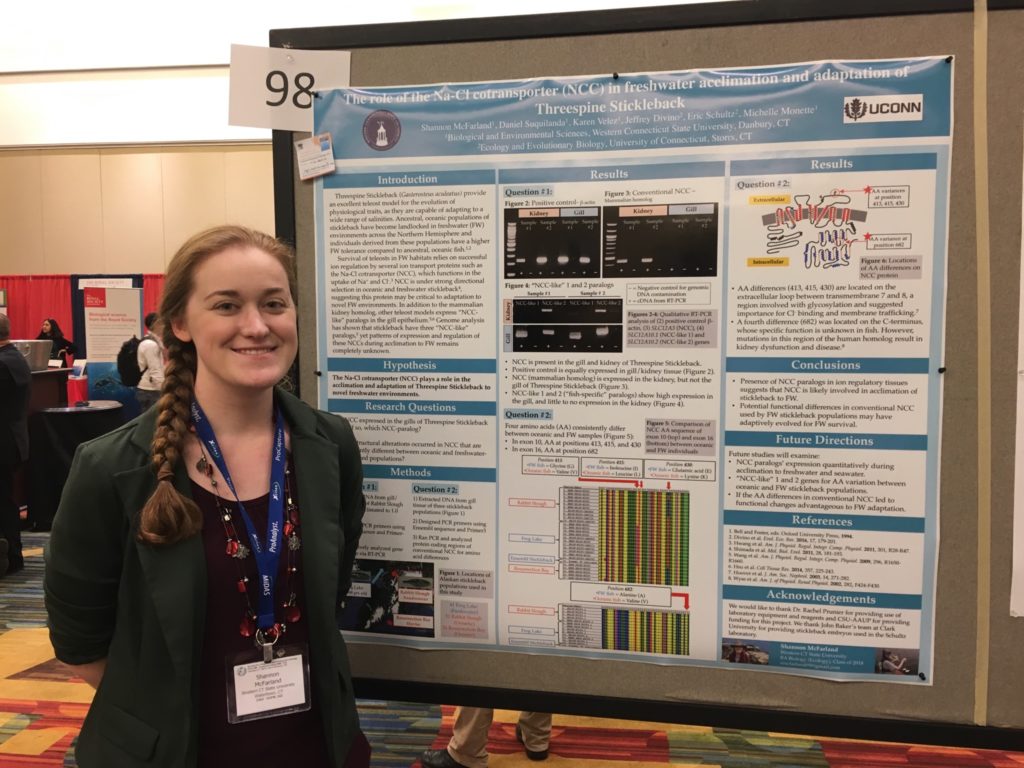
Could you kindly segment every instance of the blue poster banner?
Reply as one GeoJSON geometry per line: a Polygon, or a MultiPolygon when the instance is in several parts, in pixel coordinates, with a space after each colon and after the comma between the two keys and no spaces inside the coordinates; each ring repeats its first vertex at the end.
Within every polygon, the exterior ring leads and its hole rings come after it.
{"type": "Polygon", "coordinates": [[[316,132],[331,131],[336,158],[453,156],[669,149],[754,144],[949,136],[951,123],[950,62],[936,59],[829,62],[755,68],[481,83],[394,88],[343,89],[323,93],[315,104],[316,132]]]}

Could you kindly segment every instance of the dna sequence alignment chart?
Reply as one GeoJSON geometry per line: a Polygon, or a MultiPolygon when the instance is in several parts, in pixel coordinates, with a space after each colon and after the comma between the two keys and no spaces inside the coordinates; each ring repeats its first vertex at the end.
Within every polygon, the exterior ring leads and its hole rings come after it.
{"type": "Polygon", "coordinates": [[[943,57],[884,61],[829,61],[756,68],[329,91],[315,102],[315,131],[332,134],[337,170],[316,183],[320,405],[349,419],[362,446],[367,504],[362,543],[341,625],[351,641],[400,643],[420,648],[496,648],[666,664],[731,665],[835,679],[931,684],[938,518],[939,458],[953,63],[943,57]]]}

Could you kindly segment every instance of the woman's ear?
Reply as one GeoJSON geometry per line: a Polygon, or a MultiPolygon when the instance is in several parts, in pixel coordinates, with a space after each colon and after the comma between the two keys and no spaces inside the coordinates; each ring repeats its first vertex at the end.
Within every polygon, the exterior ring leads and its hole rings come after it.
{"type": "Polygon", "coordinates": [[[187,325],[182,319],[175,319],[171,321],[171,328],[174,335],[180,342],[187,343],[192,341],[192,337],[188,330],[187,325]]]}

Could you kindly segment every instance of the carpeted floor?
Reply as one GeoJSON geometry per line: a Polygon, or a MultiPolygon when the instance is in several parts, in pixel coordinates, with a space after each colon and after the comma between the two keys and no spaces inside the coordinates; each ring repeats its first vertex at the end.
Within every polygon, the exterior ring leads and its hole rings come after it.
{"type": "MultiPolygon", "coordinates": [[[[1024,753],[1017,753],[823,739],[759,732],[555,715],[549,768],[618,768],[672,765],[729,768],[1024,768],[1024,753]]],[[[26,569],[0,581],[0,768],[75,767],[74,743],[93,691],[54,660],[46,633],[41,588],[45,534],[26,534],[26,569]]],[[[409,768],[423,749],[444,747],[451,733],[454,707],[385,701],[359,701],[361,723],[373,747],[373,768],[409,768]]],[[[516,740],[514,729],[517,712],[498,710],[490,732],[491,768],[522,768],[530,764],[516,740]]]]}

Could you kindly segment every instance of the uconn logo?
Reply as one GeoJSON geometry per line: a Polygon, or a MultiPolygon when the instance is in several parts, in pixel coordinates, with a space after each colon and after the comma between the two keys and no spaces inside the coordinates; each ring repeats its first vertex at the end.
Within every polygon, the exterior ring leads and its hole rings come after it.
{"type": "Polygon", "coordinates": [[[903,121],[923,121],[923,94],[902,94],[900,95],[844,97],[843,122],[847,124],[854,123],[869,123],[903,121]]]}

